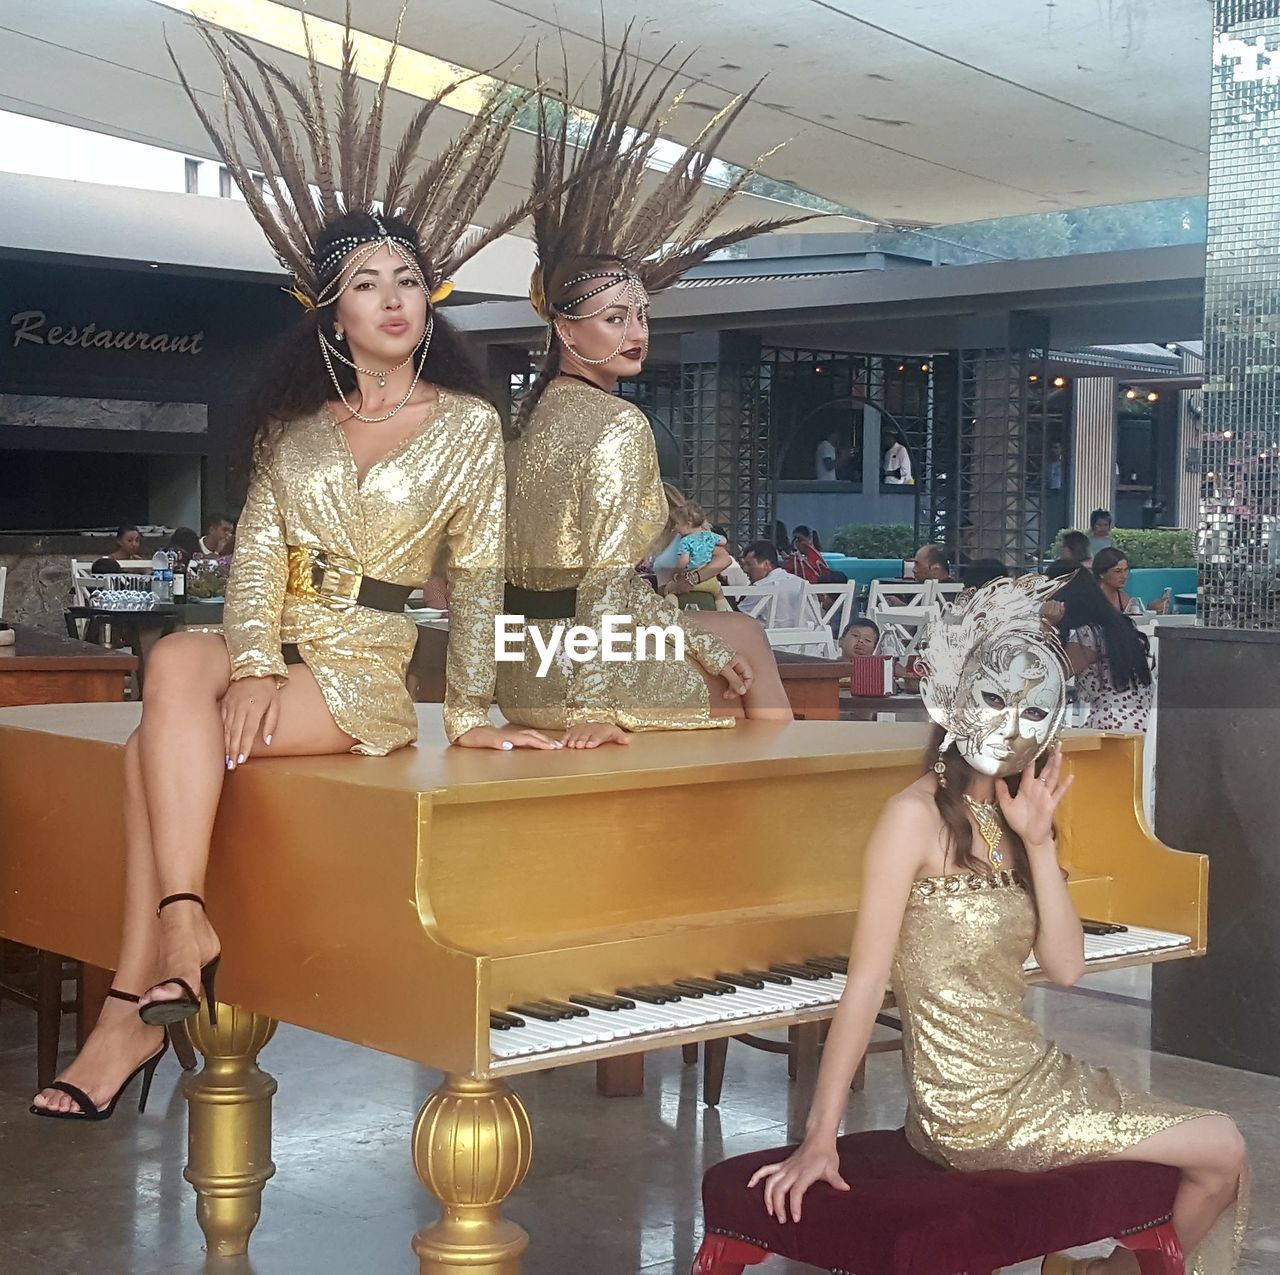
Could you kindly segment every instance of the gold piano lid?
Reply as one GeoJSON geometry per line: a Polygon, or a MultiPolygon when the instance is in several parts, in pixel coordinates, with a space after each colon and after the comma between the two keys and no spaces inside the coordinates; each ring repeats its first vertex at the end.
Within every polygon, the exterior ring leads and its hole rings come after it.
{"type": "MultiPolygon", "coordinates": [[[[628,746],[604,746],[591,750],[478,750],[447,746],[440,705],[418,705],[419,744],[376,759],[345,754],[325,757],[273,758],[261,747],[249,764],[262,760],[280,773],[298,772],[389,792],[430,794],[437,805],[529,796],[569,795],[604,787],[621,790],[719,779],[732,769],[733,779],[894,768],[918,764],[931,730],[929,724],[819,721],[784,723],[742,722],[735,732],[637,732],[628,746]]],[[[46,705],[0,710],[0,731],[11,728],[121,746],[140,721],[139,704],[46,705]]],[[[1063,738],[1066,751],[1097,750],[1102,744],[1097,733],[1068,731],[1063,738]]]]}

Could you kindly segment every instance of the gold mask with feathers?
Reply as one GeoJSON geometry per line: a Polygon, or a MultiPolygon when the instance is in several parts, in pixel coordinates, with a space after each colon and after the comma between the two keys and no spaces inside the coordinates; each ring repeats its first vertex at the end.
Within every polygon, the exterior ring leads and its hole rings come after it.
{"type": "MultiPolygon", "coordinates": [[[[756,173],[757,166],[744,170],[710,199],[700,203],[706,175],[726,135],[759,88],[759,82],[715,114],[646,195],[643,185],[662,131],[682,95],[672,91],[693,53],[667,74],[660,71],[672,48],[645,70],[628,49],[632,27],[629,23],[615,57],[602,53],[597,117],[584,141],[575,134],[565,71],[566,101],[553,107],[546,94],[539,98],[534,187],[533,227],[538,259],[529,287],[533,309],[551,326],[558,319],[576,321],[594,317],[601,309],[582,311],[582,304],[622,286],[622,293],[609,304],[626,304],[629,316],[613,358],[625,346],[632,317],[647,306],[648,297],[674,284],[685,272],[719,250],[751,237],[808,220],[813,214],[772,218],[709,235],[712,225],[756,173]],[[575,261],[597,262],[566,277],[575,261]]],[[[587,360],[565,347],[581,363],[604,363],[610,360],[587,360]]]]}

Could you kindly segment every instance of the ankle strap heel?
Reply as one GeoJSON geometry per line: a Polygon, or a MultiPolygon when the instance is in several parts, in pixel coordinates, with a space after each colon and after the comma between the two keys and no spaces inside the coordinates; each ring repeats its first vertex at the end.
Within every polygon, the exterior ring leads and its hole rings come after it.
{"type": "Polygon", "coordinates": [[[202,909],[207,911],[205,903],[202,897],[193,893],[185,892],[171,895],[162,898],[157,907],[157,916],[159,916],[166,907],[174,903],[185,901],[191,901],[199,904],[202,909]]]}

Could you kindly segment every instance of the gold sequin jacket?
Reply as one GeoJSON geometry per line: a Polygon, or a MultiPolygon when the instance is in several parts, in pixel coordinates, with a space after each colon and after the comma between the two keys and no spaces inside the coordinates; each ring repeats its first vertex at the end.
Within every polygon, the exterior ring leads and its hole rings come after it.
{"type": "MultiPolygon", "coordinates": [[[[630,730],[732,726],[733,718],[711,716],[706,685],[696,665],[716,673],[734,657],[733,648],[683,616],[674,599],[661,597],[634,570],[665,526],[668,511],[650,425],[638,408],[579,381],[557,380],[547,387],[525,431],[507,446],[508,504],[506,567],[508,582],[525,589],[547,591],[577,588],[575,623],[600,632],[605,615],[631,615],[637,625],[680,626],[685,636],[686,660],[620,662],[559,660],[539,679],[531,642],[523,663],[499,663],[497,687],[498,706],[510,722],[551,730],[586,721],[609,721],[630,730]]],[[[529,621],[547,633],[555,621],[529,621]]]]}
{"type": "Polygon", "coordinates": [[[500,610],[505,496],[500,421],[492,406],[476,397],[440,388],[437,408],[423,430],[374,464],[361,481],[345,436],[328,407],[287,424],[266,467],[254,474],[239,527],[223,614],[233,678],[288,675],[280,646],[295,643],[319,685],[336,724],[357,741],[352,751],[379,756],[416,739],[416,715],[404,681],[418,633],[409,616],[358,606],[343,610],[286,591],[286,547],[323,549],[356,559],[369,577],[417,588],[428,578],[440,552],[446,549],[451,611],[444,721],[450,742],[475,726],[487,725],[494,684],[494,615],[500,610]]]}

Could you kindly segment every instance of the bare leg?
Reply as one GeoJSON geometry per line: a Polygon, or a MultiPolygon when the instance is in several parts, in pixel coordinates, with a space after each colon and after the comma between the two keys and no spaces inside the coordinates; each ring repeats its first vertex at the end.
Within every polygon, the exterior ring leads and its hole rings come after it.
{"type": "MultiPolygon", "coordinates": [[[[1208,1115],[1173,1126],[1145,1139],[1111,1158],[1171,1165],[1182,1170],[1182,1179],[1174,1203],[1173,1224],[1185,1253],[1193,1253],[1235,1199],[1245,1160],[1245,1146],[1236,1125],[1226,1116],[1208,1115]]],[[[1135,1255],[1125,1249],[1116,1249],[1109,1258],[1090,1262],[1090,1275],[1136,1275],[1139,1269],[1135,1255]]]]}
{"type": "MultiPolygon", "coordinates": [[[[160,977],[155,963],[159,948],[160,931],[155,909],[159,894],[139,758],[137,731],[126,743],[124,795],[125,881],[122,943],[118,967],[112,986],[138,996],[160,977]]],[[[134,1005],[110,997],[104,1004],[97,1023],[79,1055],[59,1078],[85,1091],[98,1106],[105,1105],[134,1068],[157,1050],[163,1038],[162,1029],[142,1025],[134,1005]]],[[[35,1105],[61,1111],[79,1110],[79,1103],[63,1092],[46,1088],[34,1100],[35,1105]]]]}
{"type": "MultiPolygon", "coordinates": [[[[754,619],[736,612],[699,611],[686,614],[685,618],[726,641],[750,666],[755,679],[740,703],[742,712],[748,719],[793,720],[793,714],[763,627],[754,619]]],[[[728,684],[720,677],[702,671],[710,689],[712,712],[718,715],[737,715],[737,701],[723,698],[728,684]]]]}
{"type": "MultiPolygon", "coordinates": [[[[202,896],[213,824],[226,773],[224,740],[220,703],[230,684],[230,663],[221,635],[177,633],[158,643],[148,667],[140,738],[143,785],[146,795],[160,896],[189,892],[202,896]]],[[[254,756],[313,755],[348,751],[354,741],[334,724],[315,679],[304,666],[294,666],[280,693],[279,723],[269,747],[260,737],[255,743],[254,756]]],[[[220,950],[216,934],[198,903],[186,902],[169,907],[161,915],[160,978],[182,978],[190,987],[199,987],[199,968],[220,950]]],[[[183,992],[168,982],[144,998],[144,1003],[178,998],[183,992]]]]}
{"type": "MultiPolygon", "coordinates": [[[[177,975],[198,986],[198,967],[217,951],[217,937],[198,906],[183,903],[167,909],[163,926],[154,911],[164,893],[202,892],[214,816],[226,773],[219,701],[229,685],[229,661],[222,636],[182,632],[161,640],[153,651],[147,677],[142,724],[126,745],[124,801],[125,861],[126,876],[123,936],[115,987],[140,995],[161,978],[177,975]]],[[[108,1101],[131,1070],[160,1045],[160,1030],[142,1025],[132,1004],[108,999],[97,1027],[62,1078],[84,1090],[95,1103],[108,1101]]],[[[256,755],[305,755],[346,752],[354,742],[334,724],[314,677],[304,667],[295,667],[281,694],[280,719],[270,748],[258,740],[256,755]]],[[[37,1096],[36,1104],[69,1111],[78,1106],[69,1096],[48,1089],[37,1096]]],[[[155,998],[175,995],[178,989],[163,987],[155,998]]]]}

